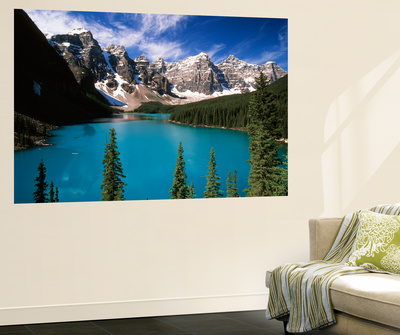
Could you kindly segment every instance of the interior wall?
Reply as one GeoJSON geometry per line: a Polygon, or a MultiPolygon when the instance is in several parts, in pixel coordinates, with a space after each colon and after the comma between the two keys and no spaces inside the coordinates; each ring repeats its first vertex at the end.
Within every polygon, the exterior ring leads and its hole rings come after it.
{"type": "Polygon", "coordinates": [[[308,260],[308,218],[322,216],[341,216],[350,211],[383,203],[399,203],[400,137],[399,126],[400,46],[398,41],[400,5],[397,0],[337,0],[333,2],[315,0],[259,1],[255,0],[239,1],[204,0],[195,2],[181,0],[148,2],[122,0],[115,2],[93,0],[60,2],[45,0],[16,0],[1,4],[1,49],[2,79],[0,83],[2,100],[0,131],[1,170],[0,217],[0,324],[8,324],[154,315],[180,314],[265,308],[268,295],[264,285],[264,271],[285,262],[304,261],[308,260]],[[189,14],[276,17],[289,18],[289,196],[280,198],[167,200],[159,201],[130,201],[115,203],[97,203],[13,205],[13,8],[113,11],[172,14],[189,14]]]}

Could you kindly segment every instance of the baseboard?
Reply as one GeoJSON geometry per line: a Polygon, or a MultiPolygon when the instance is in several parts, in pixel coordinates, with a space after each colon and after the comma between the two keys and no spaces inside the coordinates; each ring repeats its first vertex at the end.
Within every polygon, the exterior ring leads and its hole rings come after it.
{"type": "Polygon", "coordinates": [[[176,315],[224,312],[254,310],[265,309],[268,298],[268,293],[255,293],[251,294],[230,295],[218,296],[186,297],[159,299],[120,301],[55,305],[43,306],[26,306],[6,308],[0,308],[0,325],[10,325],[40,323],[91,320],[123,318],[176,315]]]}

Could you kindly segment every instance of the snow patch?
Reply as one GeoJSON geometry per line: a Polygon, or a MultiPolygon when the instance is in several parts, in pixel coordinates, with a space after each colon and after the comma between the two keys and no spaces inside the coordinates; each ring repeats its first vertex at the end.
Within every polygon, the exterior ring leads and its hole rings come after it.
{"type": "Polygon", "coordinates": [[[73,29],[70,33],[69,31],[68,35],[78,35],[76,34],[80,35],[79,34],[88,32],[90,31],[83,28],[75,28],[77,29],[73,29]]]}
{"type": "Polygon", "coordinates": [[[255,83],[255,78],[251,77],[246,77],[248,78],[244,78],[244,81],[247,83],[255,83]]]}
{"type": "Polygon", "coordinates": [[[113,97],[112,97],[101,90],[100,88],[96,87],[96,88],[107,100],[112,106],[126,106],[126,104],[113,97]]]}
{"type": "Polygon", "coordinates": [[[215,91],[212,96],[217,96],[215,97],[227,95],[240,94],[241,92],[240,90],[236,89],[230,89],[223,84],[221,84],[223,91],[221,91],[223,92],[215,91]]]}
{"type": "Polygon", "coordinates": [[[135,81],[140,84],[143,85],[143,83],[140,78],[139,75],[135,74],[134,77],[135,81]]]}
{"type": "Polygon", "coordinates": [[[222,84],[223,92],[217,91],[216,90],[213,94],[209,95],[202,93],[197,92],[193,92],[189,90],[187,90],[183,92],[178,91],[174,85],[171,85],[171,92],[176,95],[179,96],[183,97],[192,98],[204,99],[216,97],[230,95],[243,93],[240,90],[236,89],[230,89],[226,87],[226,86],[222,84]]]}
{"type": "MultiPolygon", "coordinates": [[[[113,92],[113,96],[116,97],[116,96],[121,95],[125,98],[125,91],[122,89],[121,84],[125,83],[128,84],[130,83],[128,82],[124,79],[114,70],[109,61],[109,59],[111,55],[109,52],[103,49],[102,51],[108,67],[114,76],[115,79],[118,85],[117,90],[113,92]]],[[[100,84],[101,84],[101,82],[97,82],[100,84]]]]}
{"type": "Polygon", "coordinates": [[[112,72],[113,73],[115,74],[115,72],[111,65],[109,61],[109,57],[111,56],[110,53],[109,53],[105,50],[103,48],[102,53],[103,51],[103,55],[109,68],[112,72]]]}
{"type": "Polygon", "coordinates": [[[49,40],[54,36],[56,36],[54,34],[46,32],[47,33],[44,33],[45,36],[47,40],[49,40]]]}

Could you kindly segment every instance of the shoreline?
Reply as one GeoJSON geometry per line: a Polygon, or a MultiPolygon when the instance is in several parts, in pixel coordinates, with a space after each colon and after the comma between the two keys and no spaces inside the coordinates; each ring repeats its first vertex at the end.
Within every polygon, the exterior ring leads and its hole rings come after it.
{"type": "MultiPolygon", "coordinates": [[[[216,129],[220,129],[233,130],[238,131],[247,132],[247,129],[239,128],[241,129],[235,128],[230,128],[213,126],[203,125],[197,125],[187,124],[180,122],[171,120],[167,119],[169,120],[165,120],[165,122],[170,122],[175,124],[193,127],[199,127],[216,129]]],[[[275,139],[275,141],[282,142],[288,144],[288,138],[282,138],[278,139],[275,139]]]]}
{"type": "MultiPolygon", "coordinates": [[[[21,151],[38,147],[50,146],[53,144],[47,143],[47,142],[51,135],[50,136],[46,136],[46,138],[31,136],[31,140],[33,141],[33,144],[31,145],[22,146],[22,145],[15,143],[17,142],[15,138],[16,136],[16,134],[14,134],[14,152],[21,151]]],[[[53,130],[55,129],[50,129],[53,130]]]]}
{"type": "Polygon", "coordinates": [[[247,129],[239,128],[241,129],[235,128],[217,127],[217,126],[199,125],[186,124],[181,122],[170,120],[168,118],[167,122],[170,122],[176,124],[193,127],[201,127],[205,128],[222,129],[231,130],[247,132],[247,129]]]}
{"type": "Polygon", "coordinates": [[[47,143],[48,138],[52,136],[49,132],[60,127],[58,126],[41,121],[20,113],[14,111],[14,152],[20,151],[32,148],[51,145],[47,143]]]}

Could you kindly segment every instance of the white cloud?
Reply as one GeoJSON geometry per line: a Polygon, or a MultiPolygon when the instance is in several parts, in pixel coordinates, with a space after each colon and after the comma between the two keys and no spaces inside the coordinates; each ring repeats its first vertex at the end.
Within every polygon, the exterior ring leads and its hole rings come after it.
{"type": "Polygon", "coordinates": [[[150,61],[154,61],[157,57],[162,56],[165,60],[174,59],[172,60],[178,59],[184,56],[185,54],[184,50],[182,49],[180,44],[176,42],[163,42],[147,41],[149,42],[144,41],[139,45],[139,49],[145,54],[150,61]]]}
{"type": "Polygon", "coordinates": [[[226,47],[225,44],[221,43],[222,44],[214,44],[210,50],[206,51],[210,58],[213,59],[214,55],[218,53],[218,52],[222,50],[226,47]]]}
{"type": "Polygon", "coordinates": [[[186,19],[186,17],[181,15],[169,15],[147,14],[142,14],[142,30],[146,32],[146,34],[155,36],[156,37],[161,34],[169,30],[173,31],[177,28],[178,24],[184,22],[186,19]]]}
{"type": "Polygon", "coordinates": [[[94,37],[103,48],[111,44],[123,45],[127,48],[136,47],[141,51],[150,59],[154,59],[161,56],[167,59],[169,58],[176,59],[184,54],[181,44],[175,41],[169,41],[164,37],[161,43],[159,38],[161,34],[168,32],[174,34],[176,30],[180,25],[185,23],[187,16],[175,15],[128,14],[119,14],[111,13],[101,22],[90,20],[75,12],[38,10],[26,10],[27,13],[43,33],[61,34],[69,32],[76,28],[83,28],[91,31],[94,37]]]}
{"type": "Polygon", "coordinates": [[[285,51],[289,50],[288,49],[288,36],[287,25],[283,27],[282,26],[281,30],[278,35],[278,40],[280,44],[280,50],[285,51]]]}
{"type": "Polygon", "coordinates": [[[277,61],[279,66],[279,61],[278,63],[279,58],[285,54],[285,52],[281,50],[278,51],[266,51],[261,54],[260,57],[249,59],[248,58],[247,62],[260,65],[260,64],[264,64],[269,61],[277,61]]]}
{"type": "Polygon", "coordinates": [[[48,11],[26,10],[27,13],[34,22],[39,28],[43,32],[48,32],[54,34],[68,33],[69,32],[76,28],[83,28],[88,29],[87,27],[88,25],[84,18],[77,16],[72,16],[67,13],[69,12],[59,11],[48,11]]]}
{"type": "Polygon", "coordinates": [[[119,25],[119,29],[112,26],[94,21],[89,21],[82,17],[81,15],[64,11],[44,11],[26,10],[28,14],[42,32],[49,32],[53,34],[58,34],[67,33],[76,28],[84,28],[91,31],[95,39],[99,42],[102,47],[105,47],[111,44],[122,44],[128,47],[135,45],[143,38],[143,32],[128,28],[121,23],[116,23],[119,25]]]}

